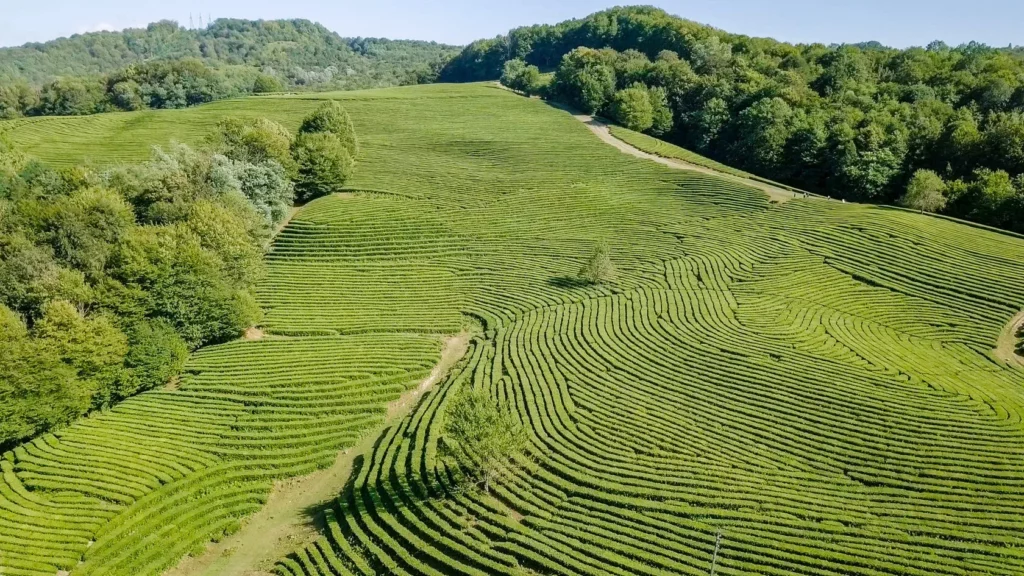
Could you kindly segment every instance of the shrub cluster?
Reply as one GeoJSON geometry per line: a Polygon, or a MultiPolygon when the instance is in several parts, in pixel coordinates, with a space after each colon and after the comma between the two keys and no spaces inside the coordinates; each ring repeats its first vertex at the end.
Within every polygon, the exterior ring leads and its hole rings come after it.
{"type": "Polygon", "coordinates": [[[354,169],[354,160],[358,152],[358,144],[354,128],[347,112],[335,101],[328,101],[305,118],[299,130],[299,134],[292,147],[292,153],[298,169],[296,184],[297,199],[302,203],[322,195],[339,192],[354,169]]]}
{"type": "Polygon", "coordinates": [[[6,141],[0,141],[0,393],[0,445],[6,445],[68,423],[84,413],[170,381],[181,369],[189,350],[234,338],[262,317],[252,290],[264,273],[262,257],[271,230],[285,219],[294,197],[292,177],[298,179],[303,200],[337,190],[351,172],[356,143],[350,119],[340,105],[329,103],[307,118],[297,142],[286,129],[269,120],[224,119],[205,152],[180,145],[155,150],[150,161],[100,172],[81,167],[56,170],[16,152],[6,141]]]}

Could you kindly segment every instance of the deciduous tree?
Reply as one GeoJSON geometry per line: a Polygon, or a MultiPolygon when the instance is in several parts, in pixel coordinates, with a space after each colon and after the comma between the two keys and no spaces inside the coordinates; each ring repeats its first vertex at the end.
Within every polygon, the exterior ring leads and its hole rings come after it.
{"type": "Polygon", "coordinates": [[[614,279],[616,274],[615,268],[610,257],[610,250],[607,243],[599,243],[578,274],[579,278],[592,284],[606,283],[614,279]]]}
{"type": "Polygon", "coordinates": [[[298,177],[295,184],[296,197],[299,202],[307,202],[317,197],[342,191],[346,181],[353,171],[354,163],[347,147],[335,134],[328,132],[316,132],[314,133],[302,133],[297,137],[293,149],[293,154],[298,166],[298,177]]]}
{"type": "Polygon", "coordinates": [[[946,184],[938,174],[929,170],[918,170],[912,177],[908,184],[906,193],[900,201],[904,206],[924,212],[937,212],[944,208],[946,201],[945,194],[946,184]]]}
{"type": "Polygon", "coordinates": [[[524,428],[511,412],[480,388],[464,388],[456,393],[447,405],[442,432],[442,454],[456,459],[460,468],[466,476],[489,493],[493,483],[515,469],[519,460],[524,456],[529,440],[524,428]]]}
{"type": "Polygon", "coordinates": [[[653,126],[654,118],[654,109],[651,102],[648,89],[643,84],[635,84],[628,88],[618,91],[615,95],[610,107],[610,112],[613,119],[620,124],[632,130],[643,132],[648,130],[653,126]]]}
{"type": "Polygon", "coordinates": [[[331,100],[322,104],[304,119],[299,130],[300,135],[307,134],[328,133],[334,135],[346,150],[351,158],[355,159],[358,154],[358,141],[353,124],[347,112],[337,101],[331,100]]]}

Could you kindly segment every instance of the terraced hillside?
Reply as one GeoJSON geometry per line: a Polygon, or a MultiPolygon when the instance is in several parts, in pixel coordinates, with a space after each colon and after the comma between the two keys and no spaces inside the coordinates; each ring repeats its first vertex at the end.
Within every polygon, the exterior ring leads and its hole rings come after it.
{"type": "MultiPolygon", "coordinates": [[[[302,210],[276,241],[260,296],[274,340],[226,345],[198,353],[180,390],[151,393],[8,456],[0,505],[0,563],[8,574],[41,574],[86,558],[71,574],[148,574],[260,503],[269,479],[308,470],[337,450],[368,415],[425,374],[438,355],[438,335],[460,330],[471,317],[482,326],[463,362],[403,420],[380,436],[328,513],[324,536],[278,563],[282,574],[708,574],[717,534],[723,535],[716,565],[720,574],[1013,575],[1024,573],[1024,371],[997,361],[992,350],[1003,327],[1024,305],[1024,241],[907,212],[811,199],[775,204],[753,189],[629,157],[604,144],[568,114],[500,90],[481,86],[435,86],[342,95],[360,134],[363,151],[352,193],[318,200],[302,210]],[[447,400],[464,386],[475,386],[510,404],[531,432],[531,457],[523,472],[487,494],[455,490],[447,464],[435,455],[447,400]],[[600,241],[609,243],[618,278],[600,287],[578,283],[575,273],[600,241]],[[204,490],[204,478],[240,478],[204,490]],[[338,428],[320,424],[327,410],[338,428]]],[[[302,99],[261,99],[232,105],[289,122],[312,104],[302,99]]],[[[157,141],[194,130],[185,122],[198,108],[148,136],[157,141]]],[[[34,124],[31,135],[45,150],[45,128],[34,124]]]]}

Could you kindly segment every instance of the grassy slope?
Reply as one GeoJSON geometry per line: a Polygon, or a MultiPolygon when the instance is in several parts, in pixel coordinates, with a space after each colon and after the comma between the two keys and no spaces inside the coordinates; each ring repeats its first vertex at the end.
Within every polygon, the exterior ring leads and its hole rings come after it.
{"type": "MultiPolygon", "coordinates": [[[[1024,304],[1024,241],[903,212],[806,199],[773,207],[755,190],[633,159],[597,141],[584,125],[542,103],[483,86],[434,86],[341,95],[357,126],[364,149],[354,187],[375,192],[321,199],[301,211],[274,244],[268,281],[260,289],[270,331],[342,334],[296,340],[309,343],[367,335],[366,352],[330,351],[330,369],[362,373],[357,360],[408,367],[395,378],[418,376],[437,351],[413,335],[453,332],[469,313],[487,324],[458,370],[357,464],[355,479],[331,513],[325,538],[281,562],[283,572],[324,573],[466,574],[497,573],[623,574],[706,573],[716,531],[723,530],[722,574],[1018,574],[1024,562],[1024,372],[994,362],[991,351],[1003,326],[1024,304]],[[511,403],[530,428],[536,451],[531,471],[497,487],[494,497],[454,493],[435,456],[440,411],[452,389],[474,384],[511,403]],[[595,243],[610,243],[619,277],[607,287],[580,286],[572,279],[595,243]],[[373,340],[410,338],[409,343],[377,358],[373,340]]],[[[36,507],[96,509],[79,527],[80,539],[99,533],[82,573],[138,574],[171,558],[170,544],[198,541],[207,527],[200,513],[187,529],[158,522],[157,510],[174,510],[169,486],[187,498],[198,472],[150,489],[142,471],[130,487],[142,495],[128,508],[82,499],[96,493],[85,480],[118,417],[96,417],[63,433],[54,448],[31,447],[45,467],[23,454],[6,464],[4,491],[26,485],[22,512],[0,512],[0,522],[33,524],[36,547],[58,541],[56,526],[28,518],[36,507]],[[110,530],[128,517],[133,531],[110,530]],[[61,498],[43,489],[70,488],[61,498]]],[[[274,414],[268,378],[283,377],[288,401],[315,400],[321,378],[293,379],[286,375],[315,362],[280,352],[277,371],[249,384],[269,360],[259,351],[229,362],[253,343],[202,352],[192,364],[203,372],[179,394],[147,394],[114,413],[132,414],[140,431],[159,423],[170,433],[202,420],[209,445],[267,441],[266,429],[168,415],[203,413],[201,402],[249,399],[218,414],[227,419],[239,409],[274,414]]],[[[231,110],[271,116],[292,125],[312,103],[297,98],[230,102],[231,110]]],[[[160,129],[124,130],[122,136],[159,142],[194,134],[191,118],[213,120],[209,107],[183,112],[160,129]]],[[[209,508],[258,503],[262,484],[203,493],[209,508]]],[[[0,558],[13,553],[38,560],[26,537],[0,540],[0,558]]],[[[89,152],[99,163],[125,156],[117,143],[106,141],[89,152]]],[[[134,479],[112,473],[101,480],[119,487],[134,479]]],[[[44,151],[46,128],[33,126],[31,136],[44,151]]],[[[302,435],[302,420],[273,438],[302,435]]],[[[202,454],[174,461],[187,467],[202,454]]]]}
{"type": "Polygon", "coordinates": [[[673,158],[720,172],[769,184],[792,191],[800,191],[798,189],[731,167],[691,151],[654,137],[616,125],[610,125],[609,129],[614,136],[646,152],[667,158],[673,158]]]}
{"type": "MultiPolygon", "coordinates": [[[[284,97],[254,97],[220,101],[195,108],[112,113],[77,117],[39,117],[0,121],[0,131],[6,130],[13,141],[21,150],[54,165],[65,166],[90,163],[103,166],[110,163],[139,161],[149,159],[152,145],[166,145],[173,141],[194,145],[200,144],[224,116],[269,117],[296,131],[302,119],[316,104],[318,99],[329,97],[347,98],[346,92],[300,94],[284,97]]],[[[410,98],[444,89],[442,85],[357,91],[357,98],[410,98]]]]}

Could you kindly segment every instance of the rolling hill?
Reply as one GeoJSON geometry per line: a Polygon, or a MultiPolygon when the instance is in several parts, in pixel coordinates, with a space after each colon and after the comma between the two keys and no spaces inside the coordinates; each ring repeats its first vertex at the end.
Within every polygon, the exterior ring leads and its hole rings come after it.
{"type": "Polygon", "coordinates": [[[146,393],[4,455],[0,497],[0,574],[157,575],[188,553],[201,554],[205,541],[228,537],[266,501],[273,481],[329,466],[339,451],[370,438],[335,500],[310,512],[325,526],[319,536],[278,562],[281,575],[708,574],[716,548],[719,574],[898,575],[1017,575],[1024,569],[1024,369],[995,352],[1000,334],[1024,305],[1024,240],[905,211],[812,198],[773,200],[751,186],[633,158],[602,142],[566,112],[488,85],[470,84],[233,100],[190,109],[6,122],[13,140],[44,160],[102,164],[144,158],[147,144],[197,141],[223,115],[266,116],[293,128],[321,97],[341,100],[360,134],[359,168],[347,191],[303,206],[274,242],[259,295],[267,337],[206,348],[193,355],[180,386],[146,393]],[[463,387],[476,387],[511,406],[530,435],[530,460],[518,475],[484,492],[460,490],[453,482],[457,465],[436,456],[446,404],[463,387]],[[467,353],[418,401],[388,419],[389,405],[427,379],[448,336],[469,335],[467,353]],[[598,243],[607,243],[618,275],[607,284],[581,284],[576,273],[598,243]]]}
{"type": "Polygon", "coordinates": [[[33,85],[40,85],[61,77],[100,76],[116,72],[132,64],[144,61],[195,58],[212,67],[239,66],[255,67],[282,78],[292,85],[316,85],[362,87],[398,84],[419,70],[453,54],[457,48],[433,42],[368,38],[343,38],[319,24],[305,20],[256,21],[236,19],[219,19],[204,28],[190,30],[171,21],[155,22],[146,27],[121,31],[80,34],[43,43],[32,43],[18,47],[0,48],[0,84],[11,84],[20,81],[33,85]]]}

